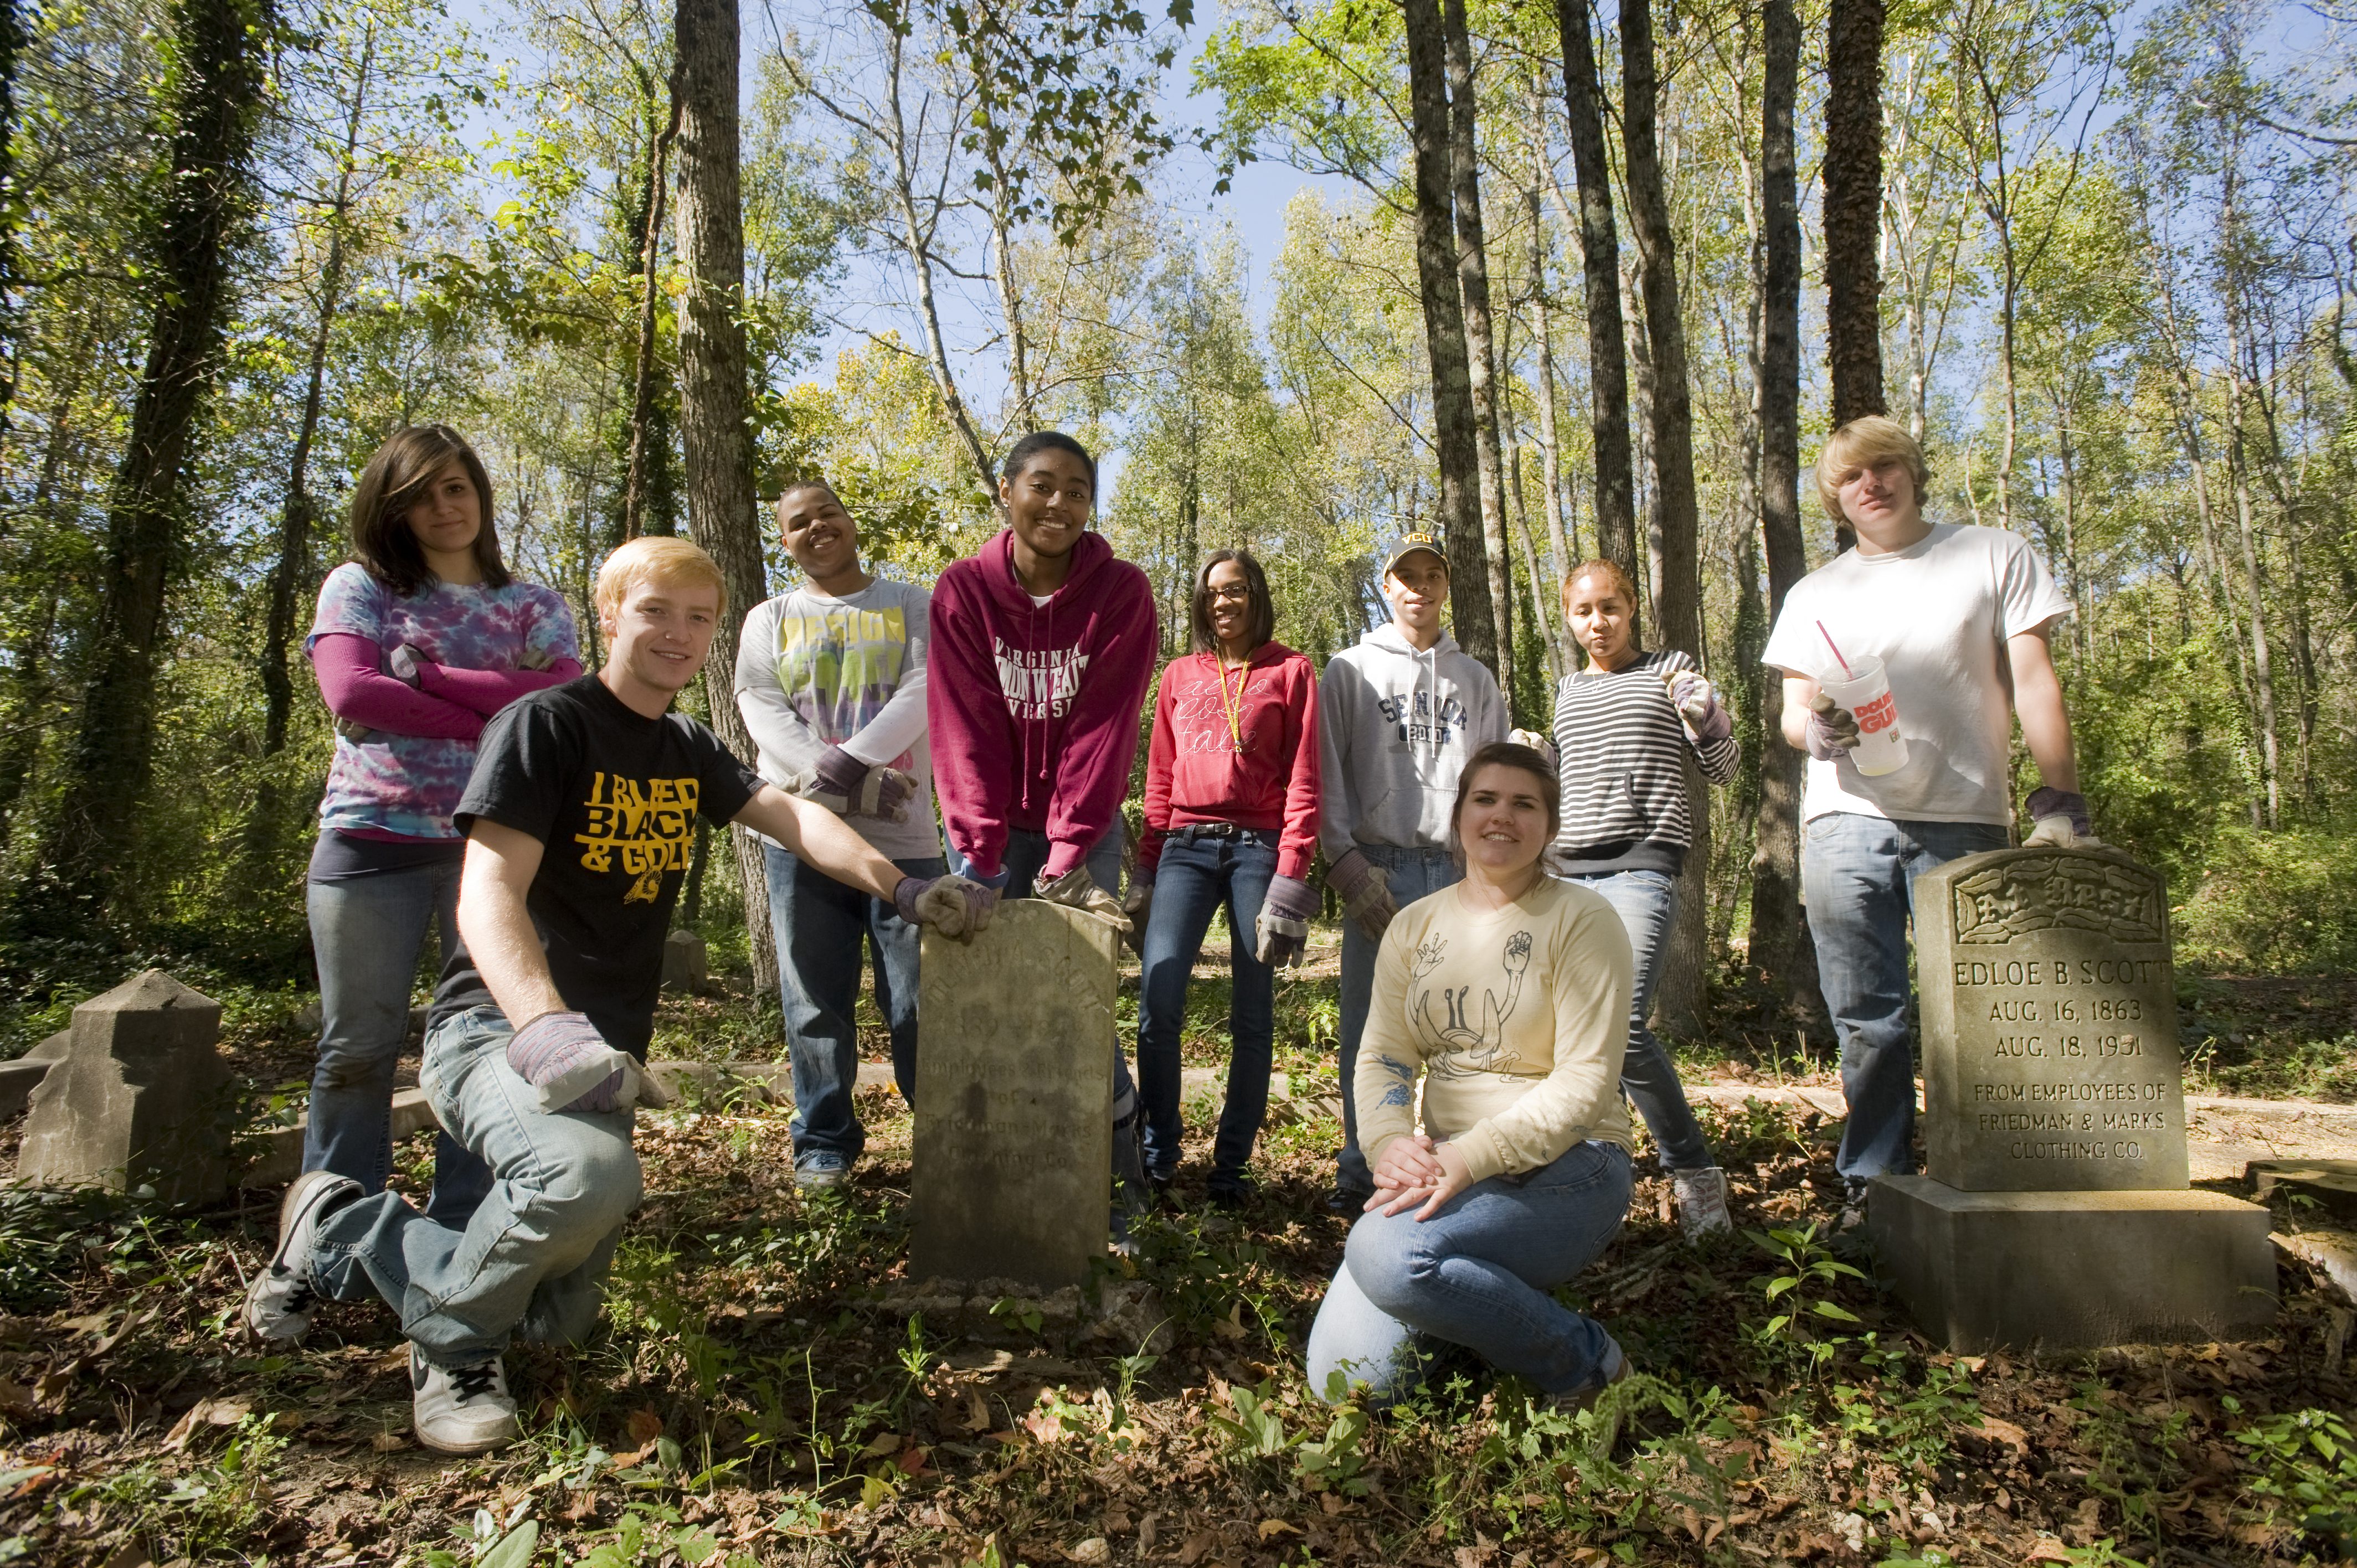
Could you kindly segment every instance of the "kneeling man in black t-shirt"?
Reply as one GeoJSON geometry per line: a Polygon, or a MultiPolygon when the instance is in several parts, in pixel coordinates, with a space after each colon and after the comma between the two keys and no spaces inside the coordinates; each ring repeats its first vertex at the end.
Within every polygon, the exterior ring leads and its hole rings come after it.
{"type": "Polygon", "coordinates": [[[764,784],[701,725],[667,710],[702,670],[726,604],[722,578],[709,555],[681,540],[648,537],[614,551],[598,575],[595,600],[610,652],[599,672],[519,699],[488,724],[456,821],[468,837],[458,905],[460,948],[445,969],[425,1044],[421,1082],[443,1127],[492,1168],[494,1186],[462,1230],[437,1224],[393,1192],[364,1197],[359,1184],[324,1170],[302,1175],[285,1196],[277,1252],[248,1290],[245,1319],[263,1337],[289,1341],[306,1332],[316,1298],[352,1299],[374,1291],[399,1309],[410,1342],[415,1434],[425,1446],[449,1453],[482,1453],[515,1437],[518,1428],[500,1359],[510,1340],[574,1343],[593,1326],[622,1221],[642,1195],[631,1138],[634,1103],[662,1097],[642,1069],[659,994],[662,949],[699,814],[716,824],[742,821],[833,877],[896,904],[904,917],[956,938],[987,921],[987,890],[957,877],[908,878],[833,813],[764,784]]]}

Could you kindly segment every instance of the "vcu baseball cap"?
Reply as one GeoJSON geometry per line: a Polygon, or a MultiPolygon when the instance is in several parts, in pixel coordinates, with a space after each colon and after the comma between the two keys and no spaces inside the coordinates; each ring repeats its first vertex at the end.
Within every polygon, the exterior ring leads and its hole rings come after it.
{"type": "Polygon", "coordinates": [[[1448,569],[1448,563],[1440,535],[1436,532],[1419,529],[1404,532],[1391,542],[1385,553],[1382,575],[1389,575],[1405,556],[1416,551],[1428,551],[1439,559],[1444,569],[1448,569]]]}

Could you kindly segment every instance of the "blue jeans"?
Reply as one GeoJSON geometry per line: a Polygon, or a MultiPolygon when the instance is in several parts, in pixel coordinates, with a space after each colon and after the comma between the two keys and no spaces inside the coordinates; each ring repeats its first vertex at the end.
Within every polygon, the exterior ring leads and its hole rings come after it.
{"type": "MultiPolygon", "coordinates": [[[[780,974],[794,1104],[791,1133],[796,1158],[824,1150],[855,1161],[863,1151],[865,1133],[852,1105],[859,1058],[855,1015],[861,969],[863,937],[872,959],[877,1004],[889,1029],[895,1079],[904,1101],[913,1105],[916,1069],[920,931],[899,917],[894,906],[817,871],[786,850],[765,843],[763,849],[780,974]]],[[[894,862],[906,875],[934,878],[944,874],[944,861],[933,857],[894,862]]]]}
{"type": "MultiPolygon", "coordinates": [[[[1138,1100],[1126,1057],[1116,1039],[1114,1047],[1114,1162],[1116,1179],[1125,1183],[1143,1183],[1136,1124],[1138,1100]]],[[[1010,898],[1030,897],[1049,854],[1050,842],[1043,832],[1010,828],[1001,864],[1009,879],[1002,896],[1010,898]]],[[[1099,889],[1119,897],[1124,831],[1118,823],[1088,850],[1082,864],[1099,889]]],[[[971,865],[952,843],[949,857],[952,869],[963,875],[971,865]]]]}
{"type": "Polygon", "coordinates": [[[1265,1115],[1273,1058],[1273,969],[1256,960],[1257,919],[1277,865],[1276,832],[1242,831],[1228,838],[1186,836],[1183,829],[1167,842],[1157,865],[1154,899],[1143,945],[1137,1068],[1144,1116],[1145,1168],[1157,1180],[1168,1180],[1178,1169],[1182,1134],[1180,1049],[1189,983],[1212,916],[1224,905],[1231,936],[1232,986],[1230,1017],[1232,1046],[1224,1103],[1214,1141],[1211,1186],[1238,1188],[1265,1115]]]}
{"type": "Polygon", "coordinates": [[[1611,1359],[1615,1342],[1598,1323],[1555,1302],[1548,1292],[1577,1275],[1610,1243],[1623,1222],[1631,1189],[1631,1156],[1617,1144],[1590,1141],[1575,1145],[1549,1165],[1522,1176],[1482,1179],[1421,1223],[1411,1208],[1394,1217],[1367,1212],[1354,1223],[1339,1269],[1310,1331],[1307,1359],[1310,1388],[1323,1399],[1332,1372],[1371,1386],[1376,1402],[1388,1405],[1414,1391],[1424,1377],[1420,1336],[1462,1345],[1551,1395],[1571,1391],[1598,1377],[1611,1359]]]}
{"type": "Polygon", "coordinates": [[[1649,1026],[1650,1006],[1663,949],[1674,920],[1678,898],[1676,878],[1658,870],[1641,869],[1566,878],[1604,896],[1620,916],[1630,938],[1634,961],[1631,1016],[1620,1084],[1622,1091],[1638,1109],[1652,1135],[1664,1170],[1699,1170],[1714,1165],[1714,1157],[1684,1094],[1682,1084],[1669,1056],[1649,1026]]]}
{"type": "MultiPolygon", "coordinates": [[[[367,1194],[382,1191],[391,1165],[390,1112],[396,1063],[406,1039],[412,991],[429,922],[438,927],[445,962],[457,942],[456,913],[460,862],[356,878],[307,884],[307,906],[320,986],[323,1024],[308,1107],[301,1169],[327,1169],[360,1182],[367,1194]]],[[[436,1177],[428,1210],[438,1221],[462,1228],[491,1184],[490,1170],[446,1132],[436,1132],[436,1177]]]]}
{"type": "MultiPolygon", "coordinates": [[[[1356,1058],[1370,1009],[1378,942],[1369,940],[1346,918],[1340,961],[1340,1069],[1345,1142],[1337,1154],[1337,1188],[1362,1195],[1372,1192],[1372,1176],[1358,1144],[1354,1081],[1356,1058]]],[[[1399,908],[1458,882],[1464,875],[1448,849],[1414,849],[1377,844],[1356,845],[1370,862],[1388,872],[1388,889],[1399,908]]]]}
{"type": "Polygon", "coordinates": [[[1856,1180],[1912,1170],[1915,1078],[1911,1051],[1910,981],[1907,932],[1915,878],[1948,860],[2007,845],[2008,829],[1996,824],[1895,821],[1853,813],[1826,813],[1807,822],[1803,849],[1803,886],[1824,996],[1840,1044],[1842,1080],[1849,1114],[1835,1162],[1842,1176],[1856,1180]]]}
{"type": "Polygon", "coordinates": [[[634,1112],[545,1113],[531,1086],[510,1068],[504,1054],[513,1031],[496,1007],[476,1007],[445,1019],[428,1032],[421,1080],[444,1127],[489,1165],[493,1178],[484,1200],[462,1228],[437,1222],[390,1192],[356,1199],[322,1221],[309,1267],[315,1286],[335,1299],[358,1299],[372,1290],[401,1314],[403,1332],[429,1363],[449,1369],[473,1365],[502,1352],[513,1337],[550,1344],[578,1343],[594,1326],[622,1221],[641,1198],[641,1170],[631,1143],[634,1112]]]}

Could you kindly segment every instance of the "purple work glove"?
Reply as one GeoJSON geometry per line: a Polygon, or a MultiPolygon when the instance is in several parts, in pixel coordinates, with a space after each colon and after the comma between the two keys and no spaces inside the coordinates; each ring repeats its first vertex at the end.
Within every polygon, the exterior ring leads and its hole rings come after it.
{"type": "Polygon", "coordinates": [[[999,889],[986,883],[956,875],[928,878],[905,875],[896,886],[893,902],[901,918],[911,924],[928,927],[947,937],[966,941],[988,928],[999,898],[999,889]]]}
{"type": "Polygon", "coordinates": [[[621,1093],[627,1078],[628,1059],[611,1047],[585,1015],[576,1012],[548,1012],[535,1017],[512,1036],[505,1054],[510,1067],[542,1093],[545,1109],[561,1112],[583,1111],[610,1112],[623,1107],[621,1093]]]}
{"type": "Polygon", "coordinates": [[[2029,796],[2026,808],[2033,822],[2054,816],[2067,816],[2073,832],[2082,838],[2092,835],[2092,823],[2083,794],[2042,786],[2029,796]]]}
{"type": "Polygon", "coordinates": [[[1719,702],[1710,682],[1696,671],[1685,671],[1676,673],[1669,682],[1671,700],[1699,742],[1709,744],[1724,740],[1731,735],[1732,719],[1719,702]]]}
{"type": "Polygon", "coordinates": [[[1820,693],[1812,702],[1806,736],[1808,755],[1819,761],[1834,761],[1860,744],[1861,736],[1855,714],[1838,706],[1829,695],[1820,693]]]}
{"type": "Polygon", "coordinates": [[[1257,960],[1272,968],[1299,964],[1305,951],[1308,920],[1318,912],[1318,896],[1301,879],[1279,875],[1271,881],[1257,922],[1257,960]]]}
{"type": "Polygon", "coordinates": [[[914,779],[897,769],[863,762],[840,746],[830,746],[813,769],[802,791],[807,798],[844,816],[865,816],[899,822],[906,819],[906,803],[913,790],[914,779]]]}

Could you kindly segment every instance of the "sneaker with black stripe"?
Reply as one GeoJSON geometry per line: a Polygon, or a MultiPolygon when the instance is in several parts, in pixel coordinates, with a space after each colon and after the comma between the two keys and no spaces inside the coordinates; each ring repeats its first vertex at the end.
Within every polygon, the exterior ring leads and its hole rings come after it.
{"type": "Polygon", "coordinates": [[[520,1434],[515,1404],[505,1381],[502,1362],[497,1358],[459,1369],[443,1369],[426,1361],[414,1343],[410,1349],[414,1429],[422,1446],[447,1454],[473,1455],[492,1451],[514,1440],[520,1434]]]}
{"type": "Polygon", "coordinates": [[[298,1340],[307,1332],[317,1296],[308,1271],[319,1223],[327,1215],[361,1195],[361,1184],[325,1169],[298,1175],[282,1199],[278,1244],[267,1267],[258,1273],[248,1287],[243,1314],[247,1326],[262,1338],[288,1342],[298,1340]]]}

